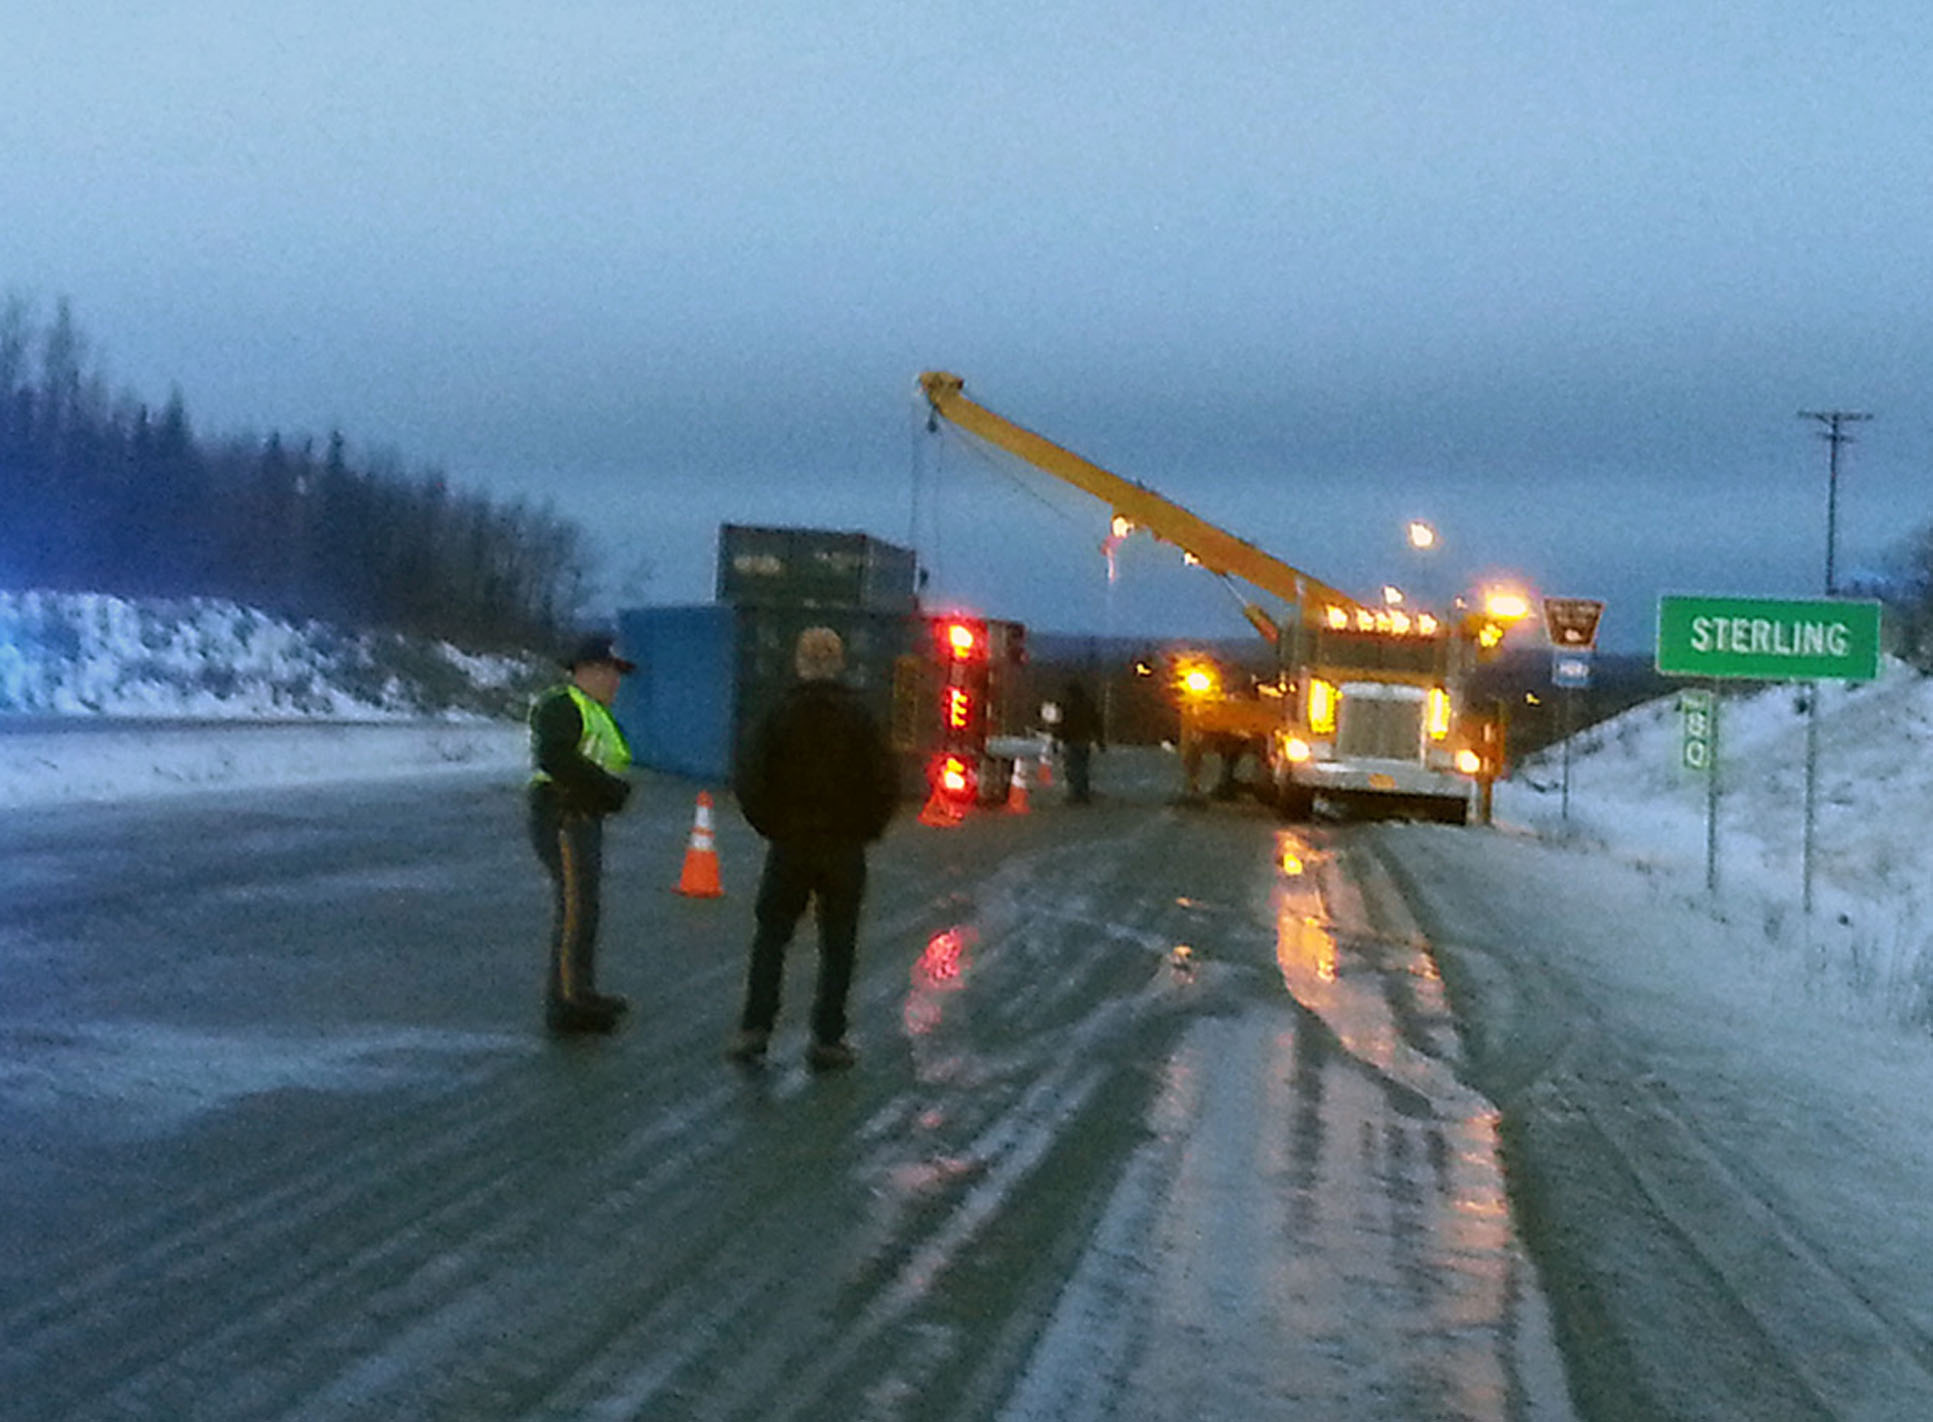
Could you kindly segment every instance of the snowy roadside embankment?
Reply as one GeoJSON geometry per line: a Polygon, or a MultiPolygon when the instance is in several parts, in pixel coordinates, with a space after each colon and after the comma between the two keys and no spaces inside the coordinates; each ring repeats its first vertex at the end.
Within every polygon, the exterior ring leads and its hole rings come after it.
{"type": "Polygon", "coordinates": [[[515,715],[547,670],[528,659],[471,655],[446,643],[392,634],[351,631],[314,621],[292,622],[219,599],[129,600],[104,595],[0,591],[0,713],[208,719],[330,718],[360,720],[515,715]]]}
{"type": "Polygon", "coordinates": [[[1681,714],[1673,697],[1646,703],[1573,738],[1569,818],[1562,817],[1561,748],[1545,751],[1497,788],[1497,819],[1530,830],[1552,845],[1608,855],[1643,871],[1717,917],[1759,933],[1771,947],[1789,949],[1821,987],[1830,985],[1868,1016],[1875,1001],[1901,1023],[1933,1026],[1933,842],[1924,831],[1925,806],[1933,799],[1933,679],[1892,660],[1873,684],[1821,686],[1813,842],[1813,916],[1803,916],[1807,723],[1802,687],[1773,685],[1724,696],[1720,708],[1717,895],[1706,893],[1707,787],[1704,776],[1683,767],[1681,714]]]}
{"type": "Polygon", "coordinates": [[[1533,758],[1497,794],[1500,836],[1403,831],[1392,859],[1425,902],[1476,1080],[1503,1112],[1517,1201],[1560,1310],[1574,1396],[1588,1415],[1893,1418],[1933,1416],[1933,1319],[1923,1274],[1933,1235],[1925,1207],[1933,1174],[1933,855],[1922,825],[1933,772],[1933,679],[1893,662],[1873,684],[1824,686],[1818,708],[1812,915],[1803,912],[1808,709],[1800,686],[1737,687],[1721,699],[1716,893],[1706,887],[1707,779],[1683,766],[1684,727],[1675,697],[1640,706],[1573,738],[1568,817],[1562,813],[1563,748],[1533,758]]]}
{"type": "Polygon", "coordinates": [[[518,723],[473,721],[428,723],[231,723],[184,726],[76,725],[70,729],[7,731],[0,724],[0,809],[152,798],[206,790],[289,787],[451,772],[520,775],[527,757],[528,732],[518,723]]]}
{"type": "Polygon", "coordinates": [[[470,655],[448,644],[281,620],[256,610],[214,599],[132,601],[103,595],[0,591],[0,808],[133,799],[210,789],[275,787],[457,771],[520,774],[527,751],[521,715],[530,693],[556,673],[538,659],[470,655]]]}

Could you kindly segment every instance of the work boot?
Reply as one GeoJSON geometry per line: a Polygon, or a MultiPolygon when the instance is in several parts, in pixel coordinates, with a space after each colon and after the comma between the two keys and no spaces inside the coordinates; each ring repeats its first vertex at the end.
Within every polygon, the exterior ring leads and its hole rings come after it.
{"type": "Polygon", "coordinates": [[[743,1064],[754,1065],[764,1061],[769,1043],[769,1032],[760,1029],[749,1028],[739,1031],[728,1046],[726,1054],[729,1059],[743,1064]]]}
{"type": "Polygon", "coordinates": [[[807,1051],[807,1064],[813,1071],[830,1071],[851,1068],[856,1064],[856,1053],[850,1045],[843,1041],[829,1042],[815,1042],[807,1051]]]}
{"type": "Polygon", "coordinates": [[[624,1011],[624,1005],[613,1006],[607,1001],[593,997],[588,999],[551,998],[546,1005],[546,1025],[549,1031],[558,1035],[606,1034],[614,1031],[624,1011]]]}

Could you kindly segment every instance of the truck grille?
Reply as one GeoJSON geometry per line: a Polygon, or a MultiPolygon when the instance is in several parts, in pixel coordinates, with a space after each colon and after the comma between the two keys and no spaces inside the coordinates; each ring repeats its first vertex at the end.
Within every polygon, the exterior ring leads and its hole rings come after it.
{"type": "Polygon", "coordinates": [[[1338,756],[1344,758],[1367,758],[1418,761],[1421,755],[1424,702],[1420,699],[1388,699],[1344,694],[1338,709],[1336,746],[1338,756]]]}

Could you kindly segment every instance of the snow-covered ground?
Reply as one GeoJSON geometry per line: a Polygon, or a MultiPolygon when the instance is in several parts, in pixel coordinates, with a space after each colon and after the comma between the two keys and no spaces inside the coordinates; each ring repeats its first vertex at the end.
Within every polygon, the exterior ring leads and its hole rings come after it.
{"type": "Polygon", "coordinates": [[[196,726],[116,724],[80,730],[39,729],[11,732],[0,721],[0,810],[65,803],[118,801],[207,790],[293,786],[444,772],[521,772],[528,754],[528,732],[516,722],[469,721],[428,723],[206,723],[196,726]]]}
{"type": "Polygon", "coordinates": [[[527,660],[469,655],[446,644],[346,632],[317,623],[292,623],[218,600],[130,601],[106,596],[0,592],[0,808],[136,798],[209,789],[279,786],[453,770],[516,770],[528,752],[517,710],[552,669],[527,660]]]}
{"type": "Polygon", "coordinates": [[[1925,831],[1925,813],[1933,792],[1933,680],[1899,662],[1888,662],[1875,683],[1822,686],[1818,721],[1812,862],[1813,914],[1803,915],[1807,717],[1801,687],[1754,688],[1719,698],[1716,894],[1708,893],[1708,790],[1705,776],[1683,766],[1684,714],[1674,697],[1648,703],[1576,736],[1571,747],[1569,816],[1563,815],[1562,750],[1555,747],[1521,768],[1497,793],[1498,820],[1528,829],[1551,843],[1591,852],[1639,869],[1662,889],[1706,905],[1714,918],[1790,953],[1817,992],[1833,993],[1849,1009],[1923,1031],[1933,1025],[1933,840],[1925,831]]]}
{"type": "Polygon", "coordinates": [[[0,591],[0,713],[202,719],[328,718],[364,720],[513,714],[547,669],[527,659],[471,655],[446,643],[386,634],[348,631],[315,621],[292,622],[218,599],[128,600],[104,595],[0,591]]]}
{"type": "Polygon", "coordinates": [[[1439,959],[1459,984],[1459,1017],[1477,1078],[1507,1112],[1518,1147],[1518,1186],[1540,1204],[1548,1262],[1593,1297],[1566,1349],[1576,1386],[1601,1401],[1640,1386],[1663,1415],[1905,1417],[1932,1416],[1933,1295],[1923,1269],[1933,1242],[1933,922],[1933,852],[1923,826],[1932,769],[1933,680],[1894,662],[1875,683],[1821,689],[1813,845],[1813,913],[1803,912],[1807,717],[1800,687],[1741,688],[1721,698],[1716,892],[1707,885],[1707,781],[1683,765],[1684,717],[1675,697],[1638,707],[1573,739],[1568,817],[1563,811],[1561,747],[1536,758],[1497,789],[1498,822],[1506,841],[1421,826],[1399,841],[1431,906],[1439,959]]]}

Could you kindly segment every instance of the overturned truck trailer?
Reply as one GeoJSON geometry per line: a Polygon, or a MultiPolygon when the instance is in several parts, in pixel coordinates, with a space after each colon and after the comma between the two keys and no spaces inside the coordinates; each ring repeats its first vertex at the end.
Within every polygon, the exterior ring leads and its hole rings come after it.
{"type": "Polygon", "coordinates": [[[619,636],[640,667],[621,687],[615,711],[632,739],[639,765],[716,783],[730,779],[741,739],[792,680],[796,637],[809,626],[830,626],[846,645],[847,679],[890,735],[907,795],[925,794],[940,783],[960,801],[1005,796],[1012,755],[1025,741],[1031,710],[1021,704],[1020,669],[1025,660],[1025,632],[1020,623],[920,608],[914,554],[861,533],[725,525],[720,534],[716,603],[632,608],[619,612],[619,636]]]}

